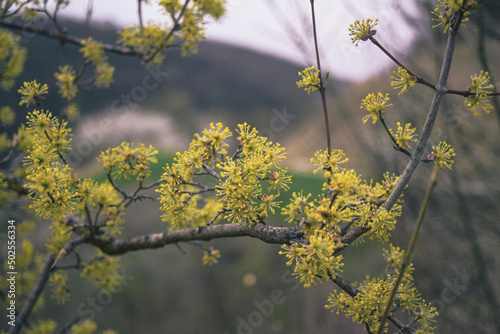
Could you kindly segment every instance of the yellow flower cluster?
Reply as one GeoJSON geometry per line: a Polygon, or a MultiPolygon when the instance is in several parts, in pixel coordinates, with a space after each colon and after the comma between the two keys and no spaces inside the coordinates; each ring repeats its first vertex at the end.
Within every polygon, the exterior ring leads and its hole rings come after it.
{"type": "Polygon", "coordinates": [[[218,259],[221,257],[220,252],[219,250],[215,249],[212,247],[211,246],[208,250],[204,250],[204,254],[202,258],[202,263],[205,265],[210,265],[218,263],[218,259]]]}
{"type": "Polygon", "coordinates": [[[345,157],[344,151],[335,149],[330,152],[326,150],[322,151],[317,151],[314,158],[311,158],[311,162],[318,167],[314,172],[315,174],[320,170],[326,170],[324,171],[334,172],[340,169],[339,165],[348,162],[349,159],[345,157]]]}
{"type": "Polygon", "coordinates": [[[164,58],[160,51],[177,45],[177,41],[181,40],[181,49],[184,56],[188,54],[195,54],[197,51],[197,43],[205,37],[205,23],[208,18],[217,20],[221,18],[224,13],[224,0],[203,0],[187,2],[176,0],[162,0],[157,3],[162,8],[160,12],[169,17],[170,23],[163,26],[149,24],[142,27],[128,27],[119,32],[120,37],[118,43],[130,47],[143,56],[143,60],[158,64],[162,62],[164,58]]]}
{"type": "Polygon", "coordinates": [[[480,117],[481,115],[480,111],[484,111],[488,115],[493,108],[491,104],[491,94],[494,87],[490,82],[490,77],[488,72],[484,73],[481,70],[480,75],[475,74],[474,76],[471,76],[472,84],[468,87],[468,91],[471,95],[467,96],[465,102],[468,109],[472,112],[475,117],[480,117]]]}
{"type": "Polygon", "coordinates": [[[7,107],[0,107],[0,123],[4,126],[8,126],[13,124],[15,120],[15,114],[11,107],[5,106],[7,107]]]}
{"type": "Polygon", "coordinates": [[[70,296],[69,289],[67,289],[66,285],[69,279],[67,272],[63,271],[58,271],[51,276],[49,282],[52,289],[52,296],[57,302],[57,304],[65,304],[69,300],[70,296]]]}
{"type": "Polygon", "coordinates": [[[324,195],[319,195],[317,199],[311,200],[311,194],[304,196],[303,192],[293,194],[291,202],[282,209],[282,215],[286,216],[287,221],[296,223],[303,228],[307,235],[313,235],[318,229],[328,231],[340,239],[341,224],[351,224],[371,229],[365,236],[371,238],[375,237],[383,241],[387,241],[396,223],[396,218],[402,212],[399,202],[388,212],[380,206],[387,198],[396,185],[398,178],[385,173],[383,182],[369,183],[365,182],[354,170],[345,170],[338,165],[347,161],[342,150],[334,150],[330,153],[319,150],[312,161],[318,167],[317,171],[323,169],[326,180],[323,184],[324,195]]]}
{"type": "Polygon", "coordinates": [[[113,177],[120,178],[122,175],[126,180],[131,176],[137,176],[137,180],[145,180],[143,179],[151,174],[150,165],[157,163],[157,157],[158,151],[152,146],[147,147],[143,144],[135,148],[133,143],[123,142],[121,145],[115,148],[110,148],[100,154],[98,160],[103,163],[103,167],[109,171],[113,177]]]}
{"type": "Polygon", "coordinates": [[[72,122],[77,120],[80,116],[80,112],[78,106],[74,103],[70,103],[63,109],[62,114],[63,116],[68,119],[68,121],[72,122]]]}
{"type": "Polygon", "coordinates": [[[153,25],[147,25],[142,29],[134,27],[128,27],[118,32],[120,37],[117,43],[130,47],[148,59],[148,62],[156,64],[161,64],[164,58],[164,56],[158,51],[167,47],[167,45],[172,44],[175,39],[173,35],[169,37],[168,29],[153,25]]]}
{"type": "Polygon", "coordinates": [[[357,46],[359,43],[359,41],[364,41],[368,40],[370,36],[374,35],[377,32],[372,29],[378,24],[378,19],[374,20],[370,19],[360,21],[356,20],[353,24],[350,25],[349,30],[349,34],[353,43],[357,46]]]}
{"type": "MultiPolygon", "coordinates": [[[[354,321],[361,324],[365,324],[374,329],[378,328],[381,319],[400,270],[404,255],[404,252],[397,247],[390,245],[390,249],[384,252],[387,261],[392,272],[387,274],[383,279],[367,277],[363,282],[353,284],[359,288],[354,298],[343,291],[335,291],[331,294],[325,307],[338,314],[341,312],[354,321]]],[[[393,308],[397,307],[407,314],[412,315],[417,314],[418,316],[414,324],[417,333],[428,334],[432,333],[436,329],[433,325],[438,314],[435,308],[431,306],[422,299],[415,286],[413,280],[413,275],[414,267],[411,265],[406,268],[393,301],[393,308]]],[[[387,324],[385,324],[385,333],[387,330],[387,324]]]]}
{"type": "Polygon", "coordinates": [[[455,155],[454,149],[450,145],[445,142],[441,142],[436,146],[431,147],[433,151],[430,155],[431,159],[442,169],[447,168],[451,170],[454,162],[453,158],[455,155]]]}
{"type": "Polygon", "coordinates": [[[94,85],[99,88],[108,88],[113,81],[113,76],[115,68],[109,64],[107,57],[104,52],[103,47],[96,41],[91,37],[90,37],[80,43],[84,46],[79,50],[83,55],[84,59],[95,67],[94,76],[94,85]]]}
{"type": "Polygon", "coordinates": [[[401,87],[401,91],[397,94],[399,95],[403,95],[401,94],[408,92],[409,88],[415,85],[418,79],[414,76],[409,74],[407,70],[402,67],[399,67],[397,73],[393,72],[395,76],[390,78],[395,80],[391,82],[391,86],[395,89],[400,89],[401,87]]]}
{"type": "Polygon", "coordinates": [[[395,134],[392,129],[388,129],[392,135],[401,149],[407,149],[411,148],[409,144],[412,141],[417,142],[417,139],[414,137],[418,136],[415,134],[416,130],[415,128],[411,128],[411,123],[406,123],[404,129],[401,125],[400,122],[397,122],[397,131],[395,134]]]}
{"type": "MultiPolygon", "coordinates": [[[[67,126],[67,122],[61,122],[48,111],[40,110],[35,110],[28,114],[25,128],[21,127],[16,139],[21,147],[26,150],[24,165],[25,176],[28,182],[25,186],[28,190],[28,196],[32,201],[31,206],[37,215],[47,219],[52,219],[51,229],[52,235],[46,247],[50,253],[57,254],[70,241],[71,233],[83,234],[89,231],[83,224],[77,228],[68,223],[67,214],[72,213],[75,221],[84,217],[83,221],[87,222],[92,211],[96,211],[95,220],[104,217],[100,222],[100,230],[111,235],[118,234],[121,230],[123,207],[120,195],[110,183],[98,183],[90,179],[82,180],[74,176],[72,168],[67,165],[65,156],[67,151],[71,149],[71,130],[67,126]]],[[[148,164],[156,162],[155,149],[142,147],[135,149],[131,148],[131,152],[135,154],[137,162],[128,161],[128,166],[134,170],[128,172],[142,179],[149,173],[148,164]]],[[[66,298],[61,289],[56,288],[61,302],[66,298]]],[[[36,84],[33,88],[41,93],[40,85],[36,84]]],[[[25,89],[29,88],[30,84],[25,84],[25,89]]]]}
{"type": "Polygon", "coordinates": [[[367,96],[362,102],[361,109],[365,109],[365,111],[369,113],[363,119],[364,124],[371,118],[374,125],[382,114],[383,115],[387,112],[386,108],[392,107],[392,104],[386,104],[390,99],[389,94],[384,95],[379,92],[376,96],[372,93],[367,96]]]}
{"type": "Polygon", "coordinates": [[[7,133],[3,133],[1,134],[0,135],[0,152],[4,151],[5,150],[11,146],[11,142],[8,137],[7,133]]]}
{"type": "Polygon", "coordinates": [[[44,319],[46,320],[41,320],[33,324],[26,330],[26,334],[51,334],[56,332],[57,327],[57,323],[52,319],[44,319]]]}
{"type": "Polygon", "coordinates": [[[76,81],[76,71],[70,65],[67,65],[59,67],[59,72],[55,73],[55,77],[57,81],[56,83],[59,88],[59,94],[64,98],[68,100],[72,100],[76,96],[78,89],[76,81]]]}
{"type": "Polygon", "coordinates": [[[74,334],[90,334],[95,333],[96,330],[97,332],[97,325],[93,320],[87,319],[76,324],[71,327],[71,333],[74,334]]]}
{"type": "Polygon", "coordinates": [[[21,101],[19,104],[20,106],[26,103],[26,106],[38,104],[37,103],[44,98],[43,95],[48,93],[48,87],[46,84],[42,85],[38,83],[35,80],[31,82],[24,82],[22,87],[17,92],[21,94],[21,101]]]}
{"type": "Polygon", "coordinates": [[[284,149],[277,144],[273,144],[264,137],[258,135],[257,131],[246,124],[240,124],[237,129],[239,146],[232,155],[228,155],[226,139],[232,136],[231,132],[220,123],[215,125],[212,123],[209,129],[205,129],[201,135],[197,134],[186,152],[177,154],[172,165],[166,165],[163,177],[164,182],[157,191],[159,192],[162,209],[165,213],[162,217],[164,221],[168,221],[173,229],[191,226],[201,226],[214,223],[223,216],[234,223],[255,223],[268,216],[268,212],[273,213],[280,203],[275,200],[281,190],[287,190],[290,179],[285,170],[277,164],[285,158],[284,149]],[[200,181],[205,180],[204,175],[210,176],[212,180],[209,184],[200,181]],[[217,198],[213,198],[214,192],[217,198]]]}
{"type": "Polygon", "coordinates": [[[343,265],[342,260],[342,256],[334,256],[333,253],[335,249],[339,244],[334,235],[324,230],[316,230],[316,233],[310,235],[308,239],[308,243],[303,245],[295,244],[281,246],[285,250],[279,252],[288,258],[287,265],[291,265],[295,262],[294,276],[298,277],[305,287],[310,287],[312,283],[316,284],[317,281],[322,282],[336,276],[335,272],[341,270],[343,265]]]}
{"type": "Polygon", "coordinates": [[[275,197],[271,192],[276,191],[278,195],[281,190],[288,190],[291,177],[287,175],[287,170],[279,167],[279,162],[285,158],[284,148],[267,141],[265,137],[259,136],[257,130],[245,123],[238,125],[237,131],[239,135],[238,140],[240,144],[237,154],[238,160],[227,159],[218,163],[217,167],[221,170],[221,181],[217,192],[228,212],[225,216],[233,222],[256,222],[267,216],[267,209],[278,206],[278,203],[273,201],[275,197]],[[267,190],[263,186],[263,182],[268,184],[267,190]]]}
{"type": "Polygon", "coordinates": [[[320,71],[313,66],[307,68],[303,71],[297,73],[301,78],[301,80],[297,82],[297,84],[298,88],[302,88],[302,86],[309,95],[312,91],[317,91],[319,90],[320,82],[320,71]]]}
{"type": "Polygon", "coordinates": [[[467,17],[470,13],[470,9],[474,9],[478,6],[477,0],[438,0],[438,5],[437,3],[435,10],[431,13],[436,17],[432,20],[439,22],[432,28],[443,26],[443,33],[446,33],[451,26],[456,20],[456,12],[461,11],[463,12],[463,17],[462,22],[468,21],[467,17]]]}
{"type": "Polygon", "coordinates": [[[33,201],[31,207],[34,208],[36,213],[44,218],[59,217],[71,211],[74,207],[74,199],[71,189],[75,181],[72,173],[72,169],[65,164],[61,164],[57,159],[64,159],[64,152],[70,148],[70,130],[65,122],[60,123],[50,112],[34,110],[27,117],[27,127],[26,131],[31,135],[33,144],[27,151],[27,155],[24,162],[27,173],[26,177],[29,182],[26,186],[29,190],[29,196],[33,201]]]}
{"type": "Polygon", "coordinates": [[[96,258],[97,260],[90,263],[84,263],[82,272],[81,276],[89,279],[95,283],[99,288],[114,289],[121,285],[121,276],[118,271],[121,267],[121,261],[119,257],[112,257],[106,255],[99,250],[96,258]]]}

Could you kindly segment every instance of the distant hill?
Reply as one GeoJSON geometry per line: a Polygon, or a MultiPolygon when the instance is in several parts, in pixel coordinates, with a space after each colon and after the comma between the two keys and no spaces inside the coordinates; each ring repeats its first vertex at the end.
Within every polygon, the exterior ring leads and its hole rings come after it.
{"type": "MultiPolygon", "coordinates": [[[[229,45],[207,41],[203,41],[200,45],[198,54],[188,57],[181,57],[179,50],[173,49],[166,53],[165,61],[159,70],[170,74],[159,85],[138,102],[137,108],[152,110],[169,115],[175,119],[178,124],[188,132],[199,131],[200,123],[206,125],[209,120],[223,120],[230,126],[246,121],[259,128],[272,128],[270,121],[277,116],[272,109],[285,110],[296,116],[287,124],[287,131],[304,122],[312,106],[318,105],[319,100],[296,88],[297,74],[301,67],[282,60],[245,49],[229,45]]],[[[23,73],[16,82],[16,88],[7,93],[0,92],[0,105],[17,106],[19,98],[17,89],[23,81],[35,80],[49,85],[49,94],[44,103],[44,108],[49,109],[57,115],[65,103],[56,93],[58,89],[55,84],[54,73],[60,65],[60,47],[58,42],[44,37],[37,37],[24,41],[28,51],[28,59],[23,73]]],[[[141,93],[133,87],[143,85],[143,79],[149,73],[136,57],[109,55],[110,63],[116,67],[114,83],[108,90],[92,89],[80,92],[76,99],[83,116],[109,111],[114,100],[121,100],[122,94],[141,93]]],[[[109,24],[97,24],[92,27],[92,31],[99,40],[106,42],[116,42],[116,27],[109,24]]],[[[65,64],[77,64],[80,55],[74,45],[65,45],[65,64]]],[[[82,27],[80,22],[63,22],[68,28],[69,33],[80,35],[82,27]]],[[[26,107],[17,107],[18,121],[23,121],[26,111],[26,107]]],[[[281,127],[275,125],[276,140],[280,138],[281,127]]],[[[338,87],[346,87],[346,83],[337,83],[338,87]]]]}

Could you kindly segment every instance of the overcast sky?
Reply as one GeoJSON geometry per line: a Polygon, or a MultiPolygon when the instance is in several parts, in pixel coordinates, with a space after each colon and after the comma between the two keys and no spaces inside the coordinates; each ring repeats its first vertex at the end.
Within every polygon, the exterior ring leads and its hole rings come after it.
{"type": "MultiPolygon", "coordinates": [[[[412,12],[411,8],[413,1],[377,0],[358,0],[354,1],[344,0],[335,1],[327,0],[315,0],[318,37],[322,59],[322,64],[333,75],[343,79],[362,80],[389,66],[395,67],[381,52],[368,42],[355,47],[350,41],[348,34],[348,27],[355,19],[380,18],[377,35],[378,39],[387,43],[387,48],[395,52],[404,52],[411,42],[414,31],[399,18],[402,2],[406,12],[412,12]]],[[[314,50],[311,32],[306,29],[310,22],[310,0],[227,0],[228,11],[222,21],[210,23],[206,33],[207,39],[235,44],[277,56],[305,66],[315,65],[314,50]]],[[[94,4],[93,20],[110,21],[121,26],[137,25],[137,0],[96,0],[94,4]]],[[[62,12],[73,17],[82,17],[89,0],[72,0],[72,4],[62,12]]],[[[151,19],[157,22],[163,19],[156,6],[151,4],[144,9],[146,20],[151,19]]],[[[152,4],[158,1],[150,0],[152,4]]]]}

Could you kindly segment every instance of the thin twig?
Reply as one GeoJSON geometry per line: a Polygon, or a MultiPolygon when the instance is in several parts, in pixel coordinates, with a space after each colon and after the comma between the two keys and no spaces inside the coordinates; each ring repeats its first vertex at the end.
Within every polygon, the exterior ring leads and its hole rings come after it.
{"type": "Polygon", "coordinates": [[[375,45],[383,52],[394,62],[399,66],[406,70],[408,73],[416,78],[418,83],[421,83],[435,90],[436,90],[436,86],[421,77],[417,76],[416,74],[403,64],[397,59],[378,42],[374,37],[370,35],[369,38],[371,42],[375,45]]]}
{"type": "Polygon", "coordinates": [[[394,144],[396,150],[405,154],[409,157],[411,158],[411,153],[405,149],[401,148],[399,144],[397,142],[392,134],[389,130],[386,124],[384,119],[383,119],[382,115],[379,115],[379,118],[386,132],[387,133],[394,144]]]}
{"type": "Polygon", "coordinates": [[[214,217],[208,222],[206,226],[211,226],[217,219],[220,215],[228,211],[229,210],[224,209],[219,211],[218,211],[214,217]]]}
{"type": "MultiPolygon", "coordinates": [[[[423,78],[417,75],[406,66],[397,59],[377,41],[373,36],[369,36],[370,41],[375,45],[391,59],[395,63],[399,66],[406,70],[408,73],[416,78],[416,82],[424,85],[436,90],[437,86],[423,78]]],[[[448,89],[445,94],[458,95],[466,97],[476,94],[466,90],[456,90],[448,89]]],[[[494,96],[499,96],[500,92],[492,92],[487,95],[494,96]]]]}
{"type": "Polygon", "coordinates": [[[204,164],[202,165],[204,169],[208,172],[208,174],[219,180],[221,179],[221,176],[217,173],[216,173],[214,169],[210,168],[208,165],[204,164]]]}
{"type": "Polygon", "coordinates": [[[90,210],[86,202],[84,205],[84,206],[87,219],[88,223],[88,227],[90,232],[90,238],[93,239],[95,233],[92,219],[90,210]]]}
{"type": "Polygon", "coordinates": [[[325,87],[323,81],[323,75],[321,69],[321,65],[319,52],[319,48],[317,39],[316,24],[314,4],[314,0],[310,0],[311,8],[312,21],[314,41],[316,57],[317,65],[319,72],[319,80],[320,78],[319,87],[319,91],[321,95],[322,101],[323,111],[324,115],[326,132],[327,142],[328,154],[331,154],[331,145],[330,128],[328,116],[328,111],[327,109],[325,87]]]}
{"type": "Polygon", "coordinates": [[[406,268],[410,265],[410,263],[419,233],[423,220],[426,211],[429,203],[430,198],[434,189],[436,185],[436,177],[438,168],[439,168],[437,164],[435,164],[431,176],[430,180],[419,214],[413,234],[401,266],[400,271],[396,280],[393,287],[383,315],[378,328],[377,334],[381,334],[386,320],[389,314],[393,301],[398,289],[400,284],[406,268]]]}
{"type": "Polygon", "coordinates": [[[140,34],[141,39],[143,36],[143,32],[144,28],[143,24],[142,9],[142,0],[137,0],[138,2],[138,16],[139,20],[140,34]]]}

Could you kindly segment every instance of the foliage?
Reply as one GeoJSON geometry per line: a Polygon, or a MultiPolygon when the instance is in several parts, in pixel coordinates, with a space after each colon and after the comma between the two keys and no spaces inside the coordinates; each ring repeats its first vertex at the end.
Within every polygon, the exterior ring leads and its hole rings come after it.
{"type": "MultiPolygon", "coordinates": [[[[19,317],[43,307],[44,299],[38,286],[48,284],[57,303],[64,304],[70,299],[68,269],[75,269],[101,289],[113,290],[121,286],[119,254],[134,250],[158,248],[172,243],[248,235],[272,243],[280,244],[289,266],[294,266],[293,274],[304,286],[331,281],[341,288],[330,293],[326,307],[363,325],[368,332],[388,332],[387,318],[399,328],[419,333],[433,333],[437,311],[421,297],[414,282],[414,267],[410,262],[416,240],[435,182],[437,168],[451,169],[456,151],[444,141],[434,146],[426,159],[422,159],[439,104],[433,105],[417,141],[417,128],[397,122],[397,131],[388,128],[385,121],[390,98],[388,93],[369,93],[360,105],[366,113],[361,122],[381,123],[397,151],[411,158],[402,176],[385,172],[380,181],[366,181],[354,170],[343,166],[349,161],[341,149],[331,149],[327,105],[323,102],[328,148],[316,151],[310,162],[323,174],[323,185],[319,194],[294,192],[289,203],[283,205],[278,196],[289,190],[292,179],[283,163],[286,156],[284,147],[270,141],[248,124],[239,124],[234,132],[236,147],[231,149],[232,131],[219,122],[195,135],[186,151],[177,153],[173,163],[165,165],[162,178],[145,185],[159,152],[152,146],[123,142],[118,147],[106,149],[98,158],[107,174],[104,182],[79,177],[67,161],[68,152],[72,149],[71,130],[66,122],[41,107],[50,87],[34,80],[22,83],[20,104],[33,109],[14,138],[0,137],[0,148],[11,148],[3,162],[11,161],[15,152],[24,158],[22,165],[0,173],[0,201],[7,202],[12,191],[27,196],[33,214],[50,225],[51,236],[43,250],[36,250],[27,237],[34,224],[27,221],[16,227],[24,236],[16,262],[20,274],[18,280],[18,297],[33,299],[34,303],[25,303],[19,317]],[[419,163],[434,163],[435,166],[408,251],[390,244],[384,255],[389,267],[383,277],[366,277],[363,281],[350,283],[341,276],[345,258],[340,252],[369,238],[387,244],[402,212],[402,193],[419,163]],[[132,203],[153,198],[145,192],[154,188],[161,204],[162,220],[167,223],[167,233],[120,239],[126,210],[132,203]],[[277,213],[292,226],[275,228],[266,225],[266,218],[277,213]],[[135,188],[129,195],[115,182],[121,178],[134,180],[135,188]],[[61,259],[72,253],[77,259],[73,266],[61,266],[61,259]],[[82,256],[75,250],[85,243],[93,250],[82,256]],[[407,326],[396,319],[402,312],[412,319],[407,326]],[[418,142],[414,153],[408,151],[410,142],[418,142]]],[[[62,65],[55,75],[61,97],[68,100],[66,117],[77,114],[77,106],[73,102],[82,83],[82,74],[86,66],[94,66],[94,73],[88,81],[98,88],[106,88],[113,83],[114,67],[108,62],[107,51],[134,54],[147,64],[163,62],[162,51],[179,45],[183,54],[196,53],[196,43],[203,38],[206,17],[218,19],[224,14],[224,0],[179,1],[163,0],[157,2],[166,18],[166,24],[143,24],[120,31],[117,45],[109,46],[90,37],[77,40],[83,59],[83,66],[62,65]]],[[[0,29],[0,76],[2,88],[10,89],[24,61],[25,53],[12,33],[0,29]]],[[[466,91],[460,92],[474,116],[490,112],[493,88],[487,71],[471,77],[472,83],[466,91]]],[[[441,1],[434,12],[452,41],[475,1],[441,1]]],[[[436,97],[443,93],[451,63],[446,57],[438,85],[430,84],[399,63],[391,84],[401,95],[420,82],[436,90],[436,97]]],[[[17,1],[1,3],[3,19],[22,12],[32,18],[41,13],[48,15],[47,1],[17,1]]],[[[318,60],[318,68],[311,66],[300,72],[297,86],[309,93],[319,91],[324,102],[328,72],[324,81],[318,60]]],[[[353,44],[369,41],[388,53],[374,37],[378,18],[353,23],[349,29],[353,44]]],[[[33,321],[26,333],[54,333],[58,326],[52,319],[33,321]]],[[[97,325],[92,319],[78,319],[67,331],[77,334],[97,332],[97,325]]],[[[200,246],[203,250],[202,264],[214,265],[220,260],[220,251],[212,247],[200,246]]],[[[14,116],[9,106],[0,109],[1,125],[11,125],[14,116]]],[[[28,319],[22,317],[11,330],[15,334],[28,319]]],[[[56,1],[54,16],[66,5],[69,1],[56,1]]],[[[0,288],[7,289],[6,282],[2,280],[0,288]]],[[[3,270],[8,271],[8,264],[4,261],[3,270]]],[[[446,50],[452,56],[453,45],[446,50]]]]}

